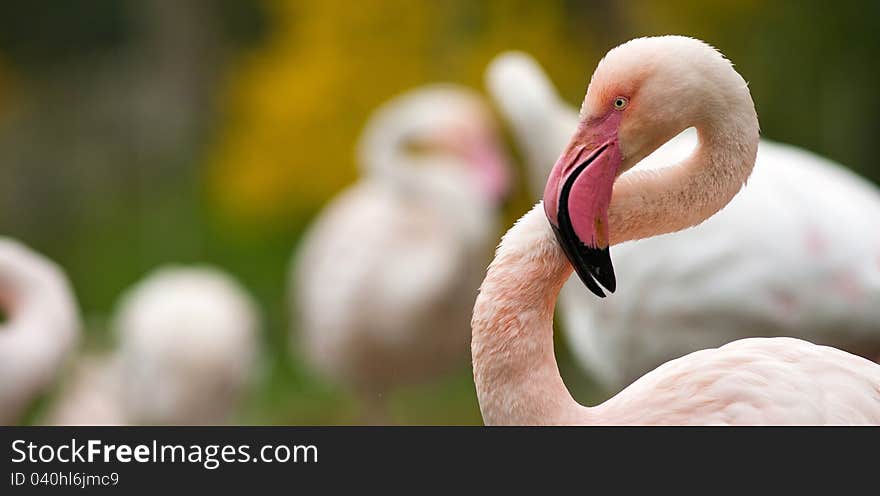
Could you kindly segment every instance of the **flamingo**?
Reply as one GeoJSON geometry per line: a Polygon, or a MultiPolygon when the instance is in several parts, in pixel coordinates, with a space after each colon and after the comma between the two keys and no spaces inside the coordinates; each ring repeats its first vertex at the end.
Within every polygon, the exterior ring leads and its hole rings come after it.
{"type": "Polygon", "coordinates": [[[253,371],[258,362],[260,320],[255,302],[231,276],[215,268],[207,266],[165,266],[154,271],[122,296],[113,325],[118,341],[115,359],[121,386],[121,399],[125,422],[136,424],[221,424],[229,421],[253,378],[253,371]]]}
{"type": "Polygon", "coordinates": [[[78,340],[81,327],[81,321],[75,298],[68,279],[58,265],[13,239],[0,236],[0,312],[5,318],[0,320],[0,424],[10,424],[18,421],[29,405],[52,385],[78,340]]]}
{"type": "MultiPolygon", "coordinates": [[[[716,347],[736,339],[757,336],[794,336],[843,349],[880,362],[880,231],[875,227],[880,215],[880,193],[876,187],[837,164],[799,148],[761,139],[748,187],[717,214],[700,225],[673,235],[663,235],[615,247],[615,259],[620,267],[621,286],[614,298],[600,302],[582,290],[575,278],[564,286],[559,298],[562,327],[578,361],[608,390],[615,391],[668,360],[702,348],[716,347]]],[[[538,63],[522,52],[509,52],[496,57],[486,72],[487,86],[523,150],[534,196],[541,197],[549,170],[578,124],[578,113],[562,101],[538,63]]],[[[698,147],[698,132],[690,127],[639,162],[636,169],[655,170],[684,159],[698,147]]]]}
{"type": "Polygon", "coordinates": [[[258,357],[259,319],[255,302],[231,276],[216,268],[205,266],[168,266],[158,268],[121,296],[113,325],[119,346],[108,352],[78,357],[59,396],[53,403],[44,423],[55,425],[210,425],[226,423],[231,419],[253,376],[258,357]]]}
{"type": "MultiPolygon", "coordinates": [[[[609,247],[623,242],[678,231],[702,222],[724,207],[744,185],[755,163],[759,139],[758,118],[745,81],[718,51],[701,41],[680,35],[634,39],[610,51],[596,68],[585,96],[577,129],[549,175],[543,199],[505,234],[482,284],[472,318],[472,356],[475,385],[482,415],[486,424],[880,424],[880,365],[840,350],[791,337],[745,338],[718,347],[696,351],[661,365],[598,406],[586,407],[576,403],[563,383],[554,357],[552,321],[556,297],[574,270],[585,285],[598,295],[617,287],[609,247]],[[661,145],[688,127],[695,127],[700,141],[692,154],[679,163],[661,169],[624,173],[661,145]]],[[[755,218],[749,227],[759,225],[763,218],[755,218]]]]}
{"type": "Polygon", "coordinates": [[[434,379],[459,362],[466,363],[470,310],[497,232],[498,208],[509,187],[510,179],[507,165],[489,109],[473,91],[453,85],[443,84],[418,88],[392,99],[377,110],[365,128],[358,148],[363,178],[337,196],[312,223],[292,264],[290,275],[291,303],[298,322],[291,335],[317,373],[350,389],[363,400],[364,423],[385,423],[384,397],[392,388],[434,379]]]}

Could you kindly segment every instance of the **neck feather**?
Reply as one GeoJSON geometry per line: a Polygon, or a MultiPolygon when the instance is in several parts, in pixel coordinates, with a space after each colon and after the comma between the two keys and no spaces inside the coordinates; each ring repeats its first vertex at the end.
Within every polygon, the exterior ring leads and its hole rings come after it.
{"type": "Polygon", "coordinates": [[[559,291],[573,270],[556,241],[542,208],[539,203],[506,234],[488,271],[475,305],[472,327],[472,353],[475,382],[482,415],[486,424],[534,425],[575,423],[584,409],[572,398],[559,373],[553,349],[553,311],[559,291]]]}
{"type": "Polygon", "coordinates": [[[678,231],[699,224],[725,207],[744,185],[754,166],[759,139],[758,121],[751,99],[747,96],[739,106],[717,114],[725,116],[696,126],[699,143],[693,154],[681,162],[670,167],[647,171],[634,171],[624,175],[615,183],[609,213],[611,244],[678,231]]]}

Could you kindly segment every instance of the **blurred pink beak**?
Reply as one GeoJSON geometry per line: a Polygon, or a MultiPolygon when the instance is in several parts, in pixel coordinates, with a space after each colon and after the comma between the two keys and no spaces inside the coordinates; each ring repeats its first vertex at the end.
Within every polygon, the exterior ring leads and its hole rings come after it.
{"type": "Polygon", "coordinates": [[[509,194],[511,189],[511,170],[507,158],[498,144],[494,139],[480,140],[478,145],[474,146],[470,151],[472,163],[476,164],[479,186],[484,195],[495,205],[501,205],[509,194]]]}
{"type": "Polygon", "coordinates": [[[622,162],[616,134],[620,114],[613,112],[601,120],[582,125],[551,171],[544,195],[545,213],[567,257],[584,284],[597,296],[605,297],[601,287],[612,293],[616,290],[616,281],[609,251],[608,209],[611,201],[612,190],[622,162]]]}

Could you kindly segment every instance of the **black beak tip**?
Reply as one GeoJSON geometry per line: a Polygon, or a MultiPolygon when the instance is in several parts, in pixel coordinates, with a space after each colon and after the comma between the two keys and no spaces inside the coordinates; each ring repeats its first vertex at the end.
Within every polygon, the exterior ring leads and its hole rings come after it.
{"type": "Polygon", "coordinates": [[[593,277],[587,272],[583,271],[579,268],[575,268],[578,275],[581,280],[590,291],[597,296],[605,299],[606,295],[602,289],[593,277]]]}
{"type": "Polygon", "coordinates": [[[616,279],[612,262],[611,263],[610,252],[607,247],[602,249],[586,246],[581,244],[579,252],[582,256],[581,260],[587,272],[603,287],[612,294],[616,289],[616,279]]]}
{"type": "Polygon", "coordinates": [[[591,273],[598,283],[610,293],[614,293],[616,289],[616,280],[614,272],[610,264],[606,267],[602,267],[598,266],[589,268],[591,273]]]}
{"type": "Polygon", "coordinates": [[[600,298],[607,297],[602,288],[613,294],[616,289],[616,279],[608,248],[595,248],[583,244],[571,230],[563,230],[551,225],[564,252],[582,281],[588,289],[600,298]]]}

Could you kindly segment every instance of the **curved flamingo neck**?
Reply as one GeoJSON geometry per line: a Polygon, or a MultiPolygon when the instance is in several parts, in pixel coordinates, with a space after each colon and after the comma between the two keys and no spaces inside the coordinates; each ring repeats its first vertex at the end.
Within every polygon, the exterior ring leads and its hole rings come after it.
{"type": "Polygon", "coordinates": [[[465,167],[456,167],[448,161],[456,159],[451,156],[423,156],[415,155],[408,150],[406,145],[408,124],[404,121],[396,122],[373,124],[373,128],[366,132],[359,149],[359,163],[363,178],[391,188],[396,194],[441,206],[446,204],[450,198],[457,198],[463,192],[454,191],[450,194],[450,181],[459,186],[465,185],[470,187],[454,189],[464,189],[468,197],[479,198],[475,186],[466,183],[469,178],[464,172],[465,167]]]}
{"type": "Polygon", "coordinates": [[[36,291],[29,289],[30,285],[41,287],[40,281],[28,279],[28,274],[23,270],[21,274],[17,273],[12,275],[6,273],[0,274],[0,309],[3,313],[4,320],[0,324],[0,332],[11,332],[19,327],[23,321],[29,318],[34,313],[31,309],[34,305],[36,291]]]}
{"type": "Polygon", "coordinates": [[[746,182],[755,164],[759,139],[759,125],[752,101],[746,89],[741,98],[735,99],[736,105],[732,105],[723,112],[714,112],[715,117],[697,125],[698,146],[690,156],[677,164],[660,169],[648,170],[635,170],[622,176],[615,182],[609,212],[610,245],[673,232],[694,226],[709,218],[729,203],[746,182]]]}
{"type": "Polygon", "coordinates": [[[560,376],[554,353],[553,340],[553,314],[558,293],[571,274],[572,269],[556,240],[544,213],[543,206],[539,203],[506,234],[488,271],[476,301],[472,323],[472,353],[474,377],[481,410],[485,424],[535,425],[580,423],[587,410],[573,399],[560,376]]]}
{"type": "MultiPolygon", "coordinates": [[[[14,274],[0,274],[0,306],[6,319],[3,325],[10,330],[41,317],[45,314],[51,314],[56,312],[55,305],[55,296],[58,292],[55,287],[36,275],[32,270],[20,270],[14,274]]],[[[37,325],[36,330],[41,332],[44,330],[37,325]]]]}
{"type": "Polygon", "coordinates": [[[375,124],[367,131],[359,146],[360,159],[359,164],[364,176],[377,178],[381,181],[388,183],[418,183],[419,175],[416,168],[406,166],[408,158],[404,148],[405,127],[400,123],[393,123],[389,124],[375,124]]]}
{"type": "MultiPolygon", "coordinates": [[[[21,346],[27,346],[34,341],[46,343],[40,354],[27,356],[30,361],[37,362],[39,357],[46,357],[71,345],[76,339],[79,327],[79,317],[71,290],[64,278],[51,263],[31,254],[20,253],[21,249],[14,245],[7,245],[0,240],[0,248],[3,252],[2,256],[9,257],[12,263],[0,273],[0,305],[4,311],[5,321],[0,326],[0,353],[12,353],[21,346]]],[[[36,367],[42,364],[34,363],[36,367]]]]}
{"type": "Polygon", "coordinates": [[[0,423],[14,422],[30,402],[49,386],[75,343],[79,332],[79,316],[69,288],[49,262],[27,252],[20,246],[0,240],[0,303],[6,312],[6,321],[0,324],[0,361],[3,371],[3,383],[0,387],[0,423]]]}
{"type": "MultiPolygon", "coordinates": [[[[581,406],[572,398],[559,373],[553,349],[553,313],[559,292],[573,270],[556,240],[540,202],[505,235],[488,270],[475,305],[472,323],[472,356],[477,394],[485,423],[522,425],[599,423],[599,410],[581,406]]],[[[725,206],[742,187],[752,170],[757,152],[758,127],[752,106],[751,118],[720,128],[698,128],[700,143],[692,155],[676,166],[654,171],[638,171],[615,182],[609,219],[612,244],[676,231],[698,224],[725,206]]]]}
{"type": "Polygon", "coordinates": [[[372,179],[396,189],[401,192],[430,198],[435,192],[429,177],[438,169],[455,169],[449,167],[449,161],[454,159],[452,154],[438,157],[432,154],[415,154],[407,145],[414,130],[425,126],[424,121],[427,117],[427,109],[403,106],[381,112],[379,117],[374,117],[367,125],[358,144],[358,163],[363,177],[372,179]]]}

